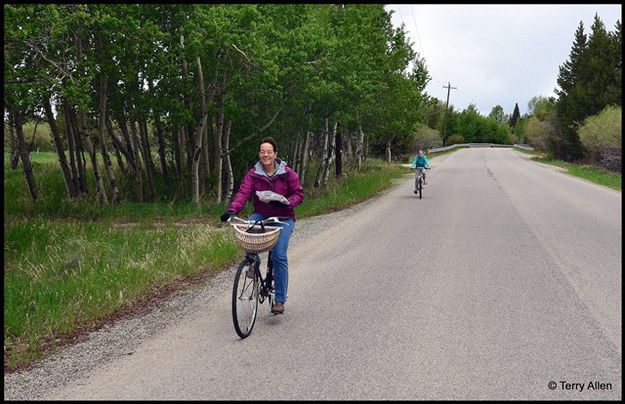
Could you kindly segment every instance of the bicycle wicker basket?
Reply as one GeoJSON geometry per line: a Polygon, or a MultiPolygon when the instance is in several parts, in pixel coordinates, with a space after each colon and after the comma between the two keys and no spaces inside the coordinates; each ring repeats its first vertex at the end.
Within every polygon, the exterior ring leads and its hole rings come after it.
{"type": "Polygon", "coordinates": [[[274,226],[264,226],[264,231],[257,225],[250,229],[248,224],[232,224],[235,241],[239,246],[247,252],[262,253],[271,250],[278,240],[280,232],[283,228],[274,226]]]}

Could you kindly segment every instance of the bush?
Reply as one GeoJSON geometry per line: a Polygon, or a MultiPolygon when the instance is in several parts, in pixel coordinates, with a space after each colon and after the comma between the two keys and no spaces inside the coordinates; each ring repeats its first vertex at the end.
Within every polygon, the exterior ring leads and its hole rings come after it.
{"type": "Polygon", "coordinates": [[[587,151],[588,157],[592,163],[596,164],[612,171],[621,171],[622,143],[621,139],[622,127],[621,119],[622,115],[621,106],[608,106],[598,114],[587,118],[577,131],[581,142],[587,151]]]}
{"type": "Polygon", "coordinates": [[[539,150],[546,150],[547,148],[548,138],[554,133],[554,129],[549,120],[542,121],[533,115],[525,122],[523,135],[527,143],[539,150]]]}
{"type": "Polygon", "coordinates": [[[424,150],[432,148],[441,147],[442,145],[442,140],[439,131],[435,129],[429,128],[427,125],[419,123],[416,128],[414,137],[415,141],[415,152],[419,149],[424,149],[424,150]]]}
{"type": "Polygon", "coordinates": [[[447,143],[448,146],[451,145],[455,144],[464,143],[464,138],[463,136],[458,134],[454,134],[449,137],[447,143]]]}

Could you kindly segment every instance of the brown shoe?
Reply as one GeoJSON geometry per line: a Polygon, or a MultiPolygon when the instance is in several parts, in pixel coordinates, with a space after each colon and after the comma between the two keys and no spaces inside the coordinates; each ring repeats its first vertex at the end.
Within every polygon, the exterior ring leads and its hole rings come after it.
{"type": "Polygon", "coordinates": [[[274,314],[283,314],[285,309],[284,304],[285,303],[277,302],[272,306],[271,312],[274,314]]]}

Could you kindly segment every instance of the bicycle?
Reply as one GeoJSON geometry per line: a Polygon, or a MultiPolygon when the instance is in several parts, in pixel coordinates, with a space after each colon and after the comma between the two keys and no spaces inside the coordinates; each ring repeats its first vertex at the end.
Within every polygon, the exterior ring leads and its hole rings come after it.
{"type": "Polygon", "coordinates": [[[264,220],[249,221],[233,216],[227,222],[232,226],[236,244],[246,252],[245,258],[239,264],[235,275],[232,294],[232,317],[235,330],[241,339],[248,337],[251,333],[254,326],[258,310],[258,303],[262,304],[265,300],[269,301],[270,311],[273,306],[275,293],[274,288],[272,249],[277,242],[282,228],[278,226],[270,226],[270,224],[289,224],[282,221],[289,218],[271,217],[264,220]],[[269,251],[265,276],[260,272],[261,260],[259,254],[269,251]],[[233,218],[241,223],[230,223],[233,218]]]}
{"type": "Polygon", "coordinates": [[[422,199],[422,195],[424,178],[424,169],[431,169],[428,167],[429,168],[423,167],[418,167],[414,168],[417,170],[415,181],[415,191],[418,195],[419,199],[422,199]]]}

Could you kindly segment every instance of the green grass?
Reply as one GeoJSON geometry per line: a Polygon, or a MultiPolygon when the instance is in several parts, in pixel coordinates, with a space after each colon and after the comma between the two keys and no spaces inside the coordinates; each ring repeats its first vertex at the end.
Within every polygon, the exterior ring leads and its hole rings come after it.
{"type": "MultiPolygon", "coordinates": [[[[4,316],[5,370],[12,370],[38,361],[54,350],[57,339],[63,339],[81,330],[90,330],[115,313],[132,306],[174,283],[224,269],[240,258],[241,254],[226,226],[220,223],[219,216],[225,208],[225,204],[165,201],[151,203],[123,202],[119,205],[98,206],[93,193],[87,198],[71,202],[66,200],[65,189],[54,153],[31,154],[40,199],[36,203],[30,200],[21,169],[9,170],[5,152],[4,211],[4,291],[5,295],[4,316]],[[187,226],[175,225],[181,222],[191,224],[187,226]]],[[[351,173],[340,180],[330,175],[328,186],[317,188],[307,185],[305,202],[296,209],[298,219],[341,209],[369,198],[392,185],[393,180],[411,171],[398,165],[369,160],[360,173],[351,173]]],[[[242,216],[251,213],[249,203],[242,216]]]]}
{"type": "Polygon", "coordinates": [[[296,209],[297,217],[307,217],[340,210],[372,197],[393,185],[393,179],[402,177],[406,172],[410,174],[411,170],[396,164],[387,164],[380,161],[370,161],[361,172],[354,173],[345,178],[337,179],[332,177],[326,189],[321,190],[307,189],[307,195],[304,202],[296,209]]]}
{"type": "Polygon", "coordinates": [[[617,190],[621,191],[622,181],[622,174],[617,172],[613,172],[605,169],[587,164],[571,163],[551,158],[545,152],[537,150],[527,150],[519,148],[514,148],[515,151],[531,155],[533,160],[537,162],[553,165],[565,169],[566,173],[589,181],[601,185],[617,190]]]}
{"type": "Polygon", "coordinates": [[[590,181],[597,184],[609,187],[613,189],[621,191],[622,181],[622,174],[620,173],[610,171],[590,165],[569,163],[564,161],[551,159],[542,155],[537,155],[531,160],[564,168],[568,174],[590,181]]]}
{"type": "Polygon", "coordinates": [[[206,225],[195,225],[187,228],[173,226],[155,227],[151,226],[117,227],[102,222],[52,221],[45,219],[29,219],[15,224],[5,232],[4,261],[4,330],[5,346],[12,350],[8,366],[40,359],[41,343],[84,327],[89,327],[154,291],[178,279],[183,279],[200,271],[215,272],[238,256],[238,249],[226,232],[213,231],[206,225]]]}

